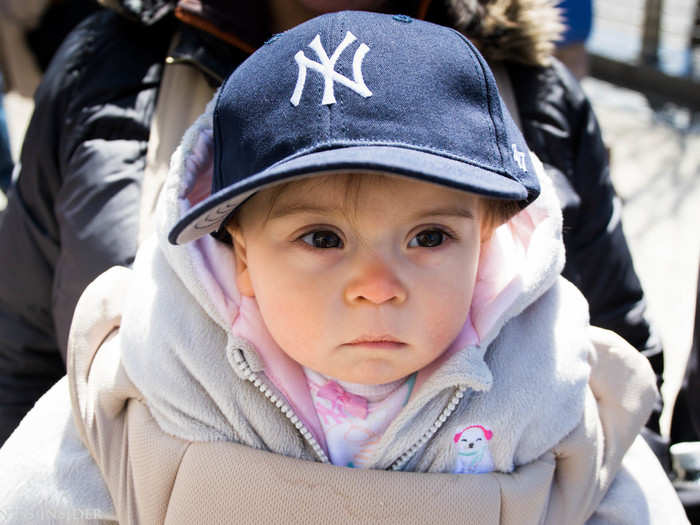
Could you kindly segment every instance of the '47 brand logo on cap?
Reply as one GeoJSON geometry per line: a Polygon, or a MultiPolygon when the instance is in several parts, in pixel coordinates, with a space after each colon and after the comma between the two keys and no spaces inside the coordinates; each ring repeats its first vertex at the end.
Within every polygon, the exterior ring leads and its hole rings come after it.
{"type": "Polygon", "coordinates": [[[523,171],[527,171],[527,167],[525,159],[525,153],[518,150],[517,146],[514,142],[512,145],[513,157],[518,165],[523,171]]]}
{"type": "Polygon", "coordinates": [[[322,74],[324,78],[324,90],[321,105],[328,105],[336,103],[334,92],[334,85],[336,81],[366,98],[371,96],[372,92],[367,88],[362,75],[362,63],[366,54],[371,49],[363,42],[355,52],[353,59],[353,80],[335,71],[335,65],[342,52],[357,39],[349,30],[341,43],[329,57],[321,43],[320,34],[316,36],[309,45],[315,52],[321,62],[313,61],[305,56],[303,51],[298,51],[294,57],[298,67],[298,76],[296,85],[290,101],[295,106],[299,105],[305,84],[308,67],[322,74]]]}

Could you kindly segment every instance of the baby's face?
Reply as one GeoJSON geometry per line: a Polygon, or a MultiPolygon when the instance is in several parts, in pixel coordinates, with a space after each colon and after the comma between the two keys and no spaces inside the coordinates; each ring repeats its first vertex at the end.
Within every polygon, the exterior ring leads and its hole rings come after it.
{"type": "Polygon", "coordinates": [[[381,384],[397,380],[425,367],[443,353],[463,327],[470,308],[481,243],[482,204],[478,196],[415,180],[390,176],[363,174],[350,183],[346,175],[320,176],[293,183],[276,195],[272,189],[258,193],[243,206],[236,226],[231,228],[237,260],[237,283],[242,294],[255,297],[269,332],[284,352],[299,363],[327,376],[355,383],[381,384]]]}

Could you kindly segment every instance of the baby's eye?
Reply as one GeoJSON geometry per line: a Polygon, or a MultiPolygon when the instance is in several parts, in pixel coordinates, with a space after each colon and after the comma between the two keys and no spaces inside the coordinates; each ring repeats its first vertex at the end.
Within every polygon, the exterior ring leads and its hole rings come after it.
{"type": "Polygon", "coordinates": [[[428,248],[440,246],[444,241],[447,233],[437,229],[428,229],[420,232],[410,240],[408,246],[412,248],[419,247],[424,247],[428,248]]]}
{"type": "Polygon", "coordinates": [[[325,230],[311,232],[301,237],[301,240],[305,243],[315,248],[323,249],[338,248],[343,248],[343,242],[337,234],[331,231],[325,230]]]}

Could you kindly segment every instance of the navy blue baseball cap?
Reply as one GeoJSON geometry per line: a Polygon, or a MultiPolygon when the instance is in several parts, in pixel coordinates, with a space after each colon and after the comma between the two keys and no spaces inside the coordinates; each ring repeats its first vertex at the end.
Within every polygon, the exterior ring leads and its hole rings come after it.
{"type": "Polygon", "coordinates": [[[169,241],[178,245],[221,230],[230,214],[252,194],[272,185],[315,174],[354,171],[388,172],[495,198],[517,201],[524,207],[537,197],[540,188],[525,142],[499,95],[494,78],[483,57],[463,35],[452,29],[400,15],[347,11],[320,16],[272,38],[231,73],[218,92],[213,117],[214,155],[211,195],[188,211],[170,231],[169,241]]]}

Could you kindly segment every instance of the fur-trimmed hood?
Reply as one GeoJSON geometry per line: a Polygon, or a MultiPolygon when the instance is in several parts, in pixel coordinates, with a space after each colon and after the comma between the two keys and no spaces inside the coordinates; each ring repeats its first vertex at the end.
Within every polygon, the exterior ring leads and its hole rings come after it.
{"type": "Polygon", "coordinates": [[[564,29],[560,9],[556,7],[556,0],[445,0],[452,18],[451,25],[472,39],[489,61],[507,60],[530,65],[548,65],[554,50],[555,42],[560,39],[564,29]]]}
{"type": "MultiPolygon", "coordinates": [[[[392,0],[387,2],[383,10],[387,12],[402,12],[438,23],[456,28],[476,43],[480,50],[489,61],[511,61],[529,65],[544,66],[549,64],[556,42],[565,30],[556,0],[392,0]]],[[[215,36],[247,52],[251,52],[269,38],[271,32],[266,23],[267,11],[263,3],[237,3],[234,9],[228,0],[99,0],[103,4],[147,25],[152,24],[173,12],[180,20],[215,36]]]]}

